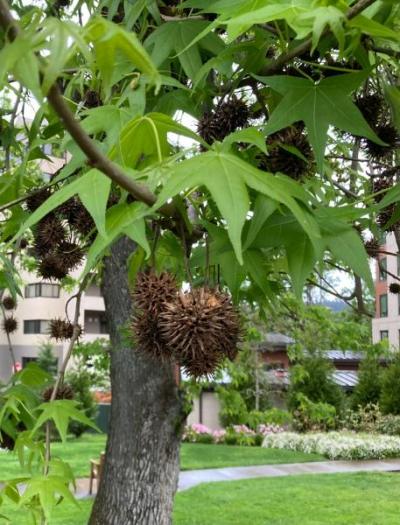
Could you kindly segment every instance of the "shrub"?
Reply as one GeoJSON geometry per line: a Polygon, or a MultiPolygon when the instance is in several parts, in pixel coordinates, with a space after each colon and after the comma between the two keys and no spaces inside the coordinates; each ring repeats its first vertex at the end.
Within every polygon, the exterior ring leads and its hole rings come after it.
{"type": "Polygon", "coordinates": [[[359,406],[364,406],[378,403],[381,394],[382,384],[382,369],[378,359],[374,357],[368,357],[361,362],[358,377],[358,383],[355,388],[352,398],[352,405],[355,409],[359,406]]]}
{"type": "Polygon", "coordinates": [[[245,422],[249,427],[255,430],[261,425],[271,425],[288,426],[292,423],[293,417],[288,411],[282,410],[276,408],[272,408],[263,412],[259,411],[252,411],[247,414],[245,422]]]}
{"type": "Polygon", "coordinates": [[[39,354],[38,352],[37,364],[40,368],[44,370],[54,377],[57,373],[58,363],[58,358],[54,355],[53,351],[53,347],[51,343],[45,342],[41,344],[39,354]]]}
{"type": "MultiPolygon", "coordinates": [[[[97,405],[91,392],[91,376],[85,369],[81,370],[74,369],[67,372],[65,380],[72,388],[74,392],[74,399],[79,403],[78,408],[84,411],[85,415],[90,419],[94,419],[97,412],[97,405]]],[[[89,429],[86,425],[77,421],[72,421],[69,425],[68,430],[77,437],[89,429]]]]}
{"type": "Polygon", "coordinates": [[[369,403],[365,406],[359,405],[356,410],[349,409],[344,413],[340,422],[340,427],[350,430],[368,432],[378,432],[379,421],[383,418],[378,404],[369,403]]]}
{"type": "Polygon", "coordinates": [[[302,434],[291,432],[284,432],[279,434],[272,434],[265,437],[263,444],[267,448],[276,448],[294,450],[307,453],[315,453],[323,455],[332,460],[340,459],[349,460],[374,459],[381,459],[400,456],[400,438],[392,436],[382,435],[372,435],[354,434],[343,432],[318,433],[302,434]]]}
{"type": "Polygon", "coordinates": [[[400,416],[396,415],[392,415],[382,415],[377,424],[377,429],[380,433],[389,435],[400,436],[400,416]]]}
{"type": "Polygon", "coordinates": [[[299,408],[301,400],[300,394],[304,396],[313,403],[317,403],[327,404],[335,407],[337,414],[341,412],[344,400],[344,396],[338,385],[333,381],[332,376],[333,368],[329,362],[322,355],[313,355],[311,356],[303,357],[302,360],[291,369],[290,380],[290,384],[288,394],[288,408],[293,412],[299,408]]]}
{"type": "Polygon", "coordinates": [[[327,403],[319,402],[315,403],[302,394],[298,394],[298,398],[299,404],[297,409],[294,413],[294,425],[296,429],[301,431],[318,430],[329,430],[335,428],[336,422],[336,411],[335,407],[327,403]]]}
{"type": "Polygon", "coordinates": [[[380,399],[380,405],[381,409],[384,414],[391,414],[400,415],[400,409],[400,357],[397,357],[387,369],[383,372],[382,387],[380,399]]]}

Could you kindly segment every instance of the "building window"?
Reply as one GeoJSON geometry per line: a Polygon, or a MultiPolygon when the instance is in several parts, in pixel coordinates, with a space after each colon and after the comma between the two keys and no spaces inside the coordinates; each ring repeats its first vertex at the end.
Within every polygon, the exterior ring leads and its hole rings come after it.
{"type": "Polygon", "coordinates": [[[388,315],[388,301],[387,294],[384,294],[379,296],[380,312],[380,317],[387,317],[388,315]]]}
{"type": "Polygon", "coordinates": [[[381,330],[380,333],[380,339],[381,341],[385,339],[388,339],[389,335],[389,331],[387,330],[381,330]]]}
{"type": "Polygon", "coordinates": [[[37,357],[22,357],[22,368],[25,368],[28,364],[32,362],[36,362],[37,361],[37,357]]]}
{"type": "Polygon", "coordinates": [[[24,334],[48,334],[49,330],[49,321],[47,320],[25,320],[24,323],[24,334]]]}
{"type": "Polygon", "coordinates": [[[84,329],[86,333],[93,334],[108,334],[107,320],[104,312],[100,311],[96,311],[86,310],[84,320],[84,329]]]}
{"type": "Polygon", "coordinates": [[[381,281],[385,281],[387,278],[387,272],[386,274],[387,266],[387,259],[386,257],[379,259],[379,280],[381,281]]]}
{"type": "Polygon", "coordinates": [[[50,298],[59,298],[60,294],[60,287],[58,284],[46,283],[36,283],[34,284],[30,284],[25,287],[25,298],[43,297],[50,298]]]}

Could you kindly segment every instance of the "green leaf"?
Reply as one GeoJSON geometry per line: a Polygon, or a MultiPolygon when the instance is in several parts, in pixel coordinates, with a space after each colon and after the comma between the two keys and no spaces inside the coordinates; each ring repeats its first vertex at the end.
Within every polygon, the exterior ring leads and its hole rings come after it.
{"type": "Polygon", "coordinates": [[[235,143],[241,142],[248,143],[254,145],[264,153],[267,154],[267,150],[266,145],[264,134],[254,127],[250,127],[231,133],[224,139],[223,144],[229,146],[235,143]]]}
{"type": "Polygon", "coordinates": [[[105,217],[108,198],[111,186],[111,180],[98,170],[96,169],[92,169],[83,177],[84,181],[79,190],[78,194],[83,204],[92,217],[100,234],[101,235],[106,236],[105,223],[105,217]]]}
{"type": "Polygon", "coordinates": [[[395,31],[384,25],[361,14],[347,22],[348,26],[356,28],[360,30],[363,34],[367,34],[371,36],[385,38],[393,40],[399,43],[400,39],[398,31],[395,31]]]}
{"type": "Polygon", "coordinates": [[[102,17],[96,17],[91,19],[86,28],[85,36],[93,45],[96,59],[96,63],[102,75],[103,86],[106,96],[109,95],[113,81],[113,72],[119,60],[119,53],[121,53],[138,69],[145,74],[150,83],[155,85],[157,90],[161,84],[161,80],[158,72],[152,61],[134,33],[125,31],[122,27],[110,22],[102,17]]]}
{"type": "Polygon", "coordinates": [[[42,508],[47,521],[49,524],[54,508],[58,505],[62,499],[74,504],[79,507],[78,503],[72,494],[68,487],[68,483],[66,483],[63,477],[51,475],[43,475],[30,478],[26,483],[26,487],[20,499],[20,505],[28,504],[32,502],[33,499],[38,499],[42,508]]]}
{"type": "Polygon", "coordinates": [[[124,125],[131,119],[132,115],[126,109],[117,107],[113,105],[106,105],[90,109],[83,112],[85,118],[81,120],[81,124],[84,130],[90,135],[95,135],[101,132],[106,132],[106,144],[110,147],[115,144],[124,125]]]}
{"type": "Polygon", "coordinates": [[[399,87],[386,85],[384,89],[385,91],[386,97],[389,103],[392,111],[393,120],[399,131],[400,129],[400,91],[399,87]]]}
{"type": "Polygon", "coordinates": [[[105,225],[106,236],[97,235],[88,252],[87,259],[83,275],[84,276],[90,271],[104,252],[118,237],[124,233],[141,245],[148,257],[151,251],[146,238],[144,216],[148,212],[148,208],[144,204],[135,202],[130,204],[126,203],[118,204],[107,210],[105,225]]]}
{"type": "Polygon", "coordinates": [[[249,273],[251,277],[256,284],[261,290],[266,297],[270,297],[272,293],[267,274],[266,259],[262,252],[258,250],[248,250],[244,252],[244,262],[245,266],[249,273]]]}
{"type": "Polygon", "coordinates": [[[241,244],[241,234],[249,209],[249,198],[246,186],[251,188],[288,207],[308,234],[313,237],[319,237],[318,227],[312,217],[311,213],[303,208],[292,195],[293,191],[292,182],[286,182],[286,180],[261,171],[232,154],[224,152],[211,151],[184,161],[171,167],[171,175],[161,191],[154,209],[156,209],[172,197],[189,188],[193,189],[197,186],[205,186],[210,192],[221,214],[226,221],[229,237],[240,265],[243,263],[241,244]]]}
{"type": "Polygon", "coordinates": [[[32,435],[48,421],[53,421],[58,431],[63,442],[65,442],[67,438],[67,430],[69,422],[72,420],[80,422],[98,431],[100,431],[95,424],[83,413],[77,408],[78,402],[70,400],[56,400],[49,402],[45,402],[38,406],[36,410],[41,412],[31,432],[32,435]]]}
{"type": "Polygon", "coordinates": [[[278,202],[274,201],[263,195],[258,195],[256,199],[253,212],[253,216],[250,222],[250,226],[247,233],[246,240],[244,245],[244,249],[246,249],[250,246],[257,236],[260,230],[263,226],[268,218],[275,212],[278,206],[278,202]]]}
{"type": "Polygon", "coordinates": [[[317,260],[313,246],[307,236],[302,234],[286,245],[286,250],[288,262],[288,267],[291,278],[294,291],[298,298],[302,297],[303,290],[306,279],[312,271],[317,260]]]}
{"type": "Polygon", "coordinates": [[[308,138],[314,149],[318,168],[322,173],[324,162],[324,155],[329,125],[359,136],[365,137],[379,144],[385,145],[370,127],[350,97],[351,93],[357,88],[366,77],[365,72],[334,76],[317,83],[296,77],[281,76],[265,77],[256,78],[284,96],[273,112],[265,128],[266,133],[271,134],[298,121],[304,121],[307,128],[308,138]]]}

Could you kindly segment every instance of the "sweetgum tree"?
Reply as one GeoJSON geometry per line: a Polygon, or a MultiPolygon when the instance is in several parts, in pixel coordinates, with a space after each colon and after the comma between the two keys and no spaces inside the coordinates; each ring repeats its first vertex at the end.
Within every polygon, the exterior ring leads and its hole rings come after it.
{"type": "MultiPolygon", "coordinates": [[[[179,441],[186,408],[177,384],[175,363],[153,357],[131,341],[131,289],[139,269],[169,270],[179,281],[216,286],[230,293],[233,301],[256,305],[267,311],[279,301],[280,292],[290,287],[300,298],[305,284],[327,268],[340,268],[354,276],[354,291],[350,295],[360,313],[366,313],[362,290],[372,282],[364,242],[371,231],[376,239],[385,229],[398,233],[397,155],[400,93],[398,87],[399,5],[392,1],[365,0],[332,2],[324,0],[191,1],[93,0],[0,0],[0,81],[4,101],[0,123],[2,166],[0,189],[2,257],[1,286],[15,296],[20,290],[7,254],[19,260],[27,239],[33,244],[34,265],[41,278],[67,282],[70,271],[86,260],[75,302],[95,272],[101,276],[111,339],[112,412],[104,474],[89,523],[94,524],[169,524],[179,471],[179,441]],[[43,180],[37,165],[49,143],[66,164],[47,183],[43,180]]],[[[70,473],[62,462],[51,457],[49,422],[54,421],[63,438],[70,418],[85,422],[73,400],[61,399],[65,361],[48,403],[39,406],[35,391],[45,379],[34,367],[15,375],[3,392],[1,430],[9,446],[34,452],[43,464],[43,473],[34,472],[23,481],[28,486],[21,497],[13,489],[16,482],[7,483],[4,494],[29,509],[42,522],[51,520],[51,511],[61,495],[68,500],[70,473]],[[45,448],[40,440],[43,424],[48,428],[45,448]]],[[[80,332],[77,307],[75,319],[51,325],[54,337],[70,339],[69,356],[80,332]]],[[[368,252],[377,255],[380,246],[370,238],[368,252]]],[[[4,325],[11,341],[10,321],[4,325]]]]}

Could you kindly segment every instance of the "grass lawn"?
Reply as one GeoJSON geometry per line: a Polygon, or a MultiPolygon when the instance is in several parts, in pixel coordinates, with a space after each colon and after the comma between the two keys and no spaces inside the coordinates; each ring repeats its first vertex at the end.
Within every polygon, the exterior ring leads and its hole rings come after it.
{"type": "MultiPolygon", "coordinates": [[[[324,460],[324,458],[318,455],[277,449],[264,449],[260,447],[242,447],[238,446],[195,444],[183,443],[181,451],[181,469],[186,470],[232,466],[238,466],[300,462],[324,460]]],[[[70,464],[76,477],[89,477],[89,459],[98,458],[105,445],[105,435],[86,434],[77,439],[72,439],[65,444],[55,443],[52,448],[53,453],[70,464]]],[[[9,479],[19,476],[21,472],[17,458],[14,454],[7,452],[0,452],[0,479],[9,479]]]]}
{"type": "MultiPolygon", "coordinates": [[[[306,475],[277,478],[262,478],[250,480],[205,484],[178,494],[176,498],[173,525],[367,525],[398,525],[400,512],[400,475],[387,473],[357,473],[353,474],[306,475]]],[[[79,502],[80,508],[76,508],[69,504],[62,505],[55,513],[49,525],[86,525],[92,503],[89,499],[79,502]]],[[[24,516],[7,505],[1,508],[2,512],[11,516],[11,525],[29,525],[24,516]]]]}

